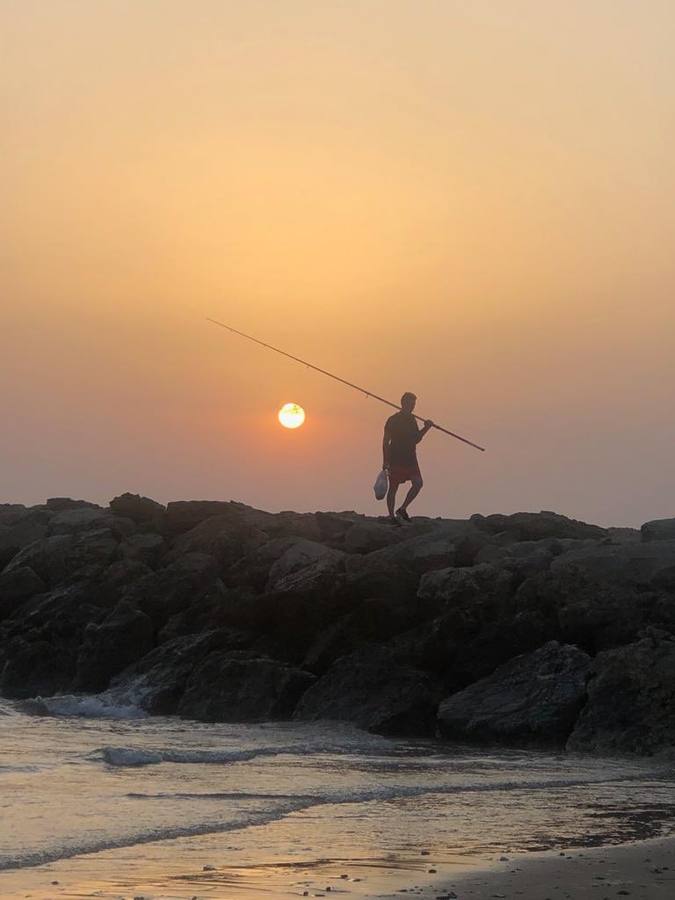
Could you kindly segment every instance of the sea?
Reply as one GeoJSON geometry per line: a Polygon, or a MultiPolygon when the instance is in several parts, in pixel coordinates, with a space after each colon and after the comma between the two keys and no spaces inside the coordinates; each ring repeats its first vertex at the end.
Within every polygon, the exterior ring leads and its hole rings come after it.
{"type": "Polygon", "coordinates": [[[504,749],[479,749],[429,740],[396,739],[368,734],[341,722],[300,723],[208,724],[167,717],[148,717],[132,705],[115,705],[105,695],[56,697],[34,702],[0,702],[0,898],[197,898],[327,896],[337,893],[358,897],[398,896],[401,891],[421,892],[465,869],[538,851],[609,845],[667,835],[675,832],[675,766],[668,760],[607,759],[504,749]]]}

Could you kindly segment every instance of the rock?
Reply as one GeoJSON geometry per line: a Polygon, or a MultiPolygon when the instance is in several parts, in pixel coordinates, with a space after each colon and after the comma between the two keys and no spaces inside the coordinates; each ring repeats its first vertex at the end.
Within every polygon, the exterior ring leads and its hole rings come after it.
{"type": "Polygon", "coordinates": [[[294,537],[272,539],[248,552],[230,567],[225,576],[226,583],[230,586],[251,588],[255,592],[262,592],[268,582],[272,565],[285,554],[288,549],[303,539],[294,537]]]}
{"type": "Polygon", "coordinates": [[[78,535],[68,534],[54,535],[34,542],[16,554],[4,571],[8,573],[24,566],[31,567],[47,585],[54,586],[86,568],[102,570],[112,561],[117,551],[118,543],[108,529],[95,529],[78,535]]]}
{"type": "Polygon", "coordinates": [[[134,523],[150,523],[161,524],[166,510],[163,505],[152,499],[136,494],[126,492],[110,500],[110,509],[115,515],[131,519],[134,523]]]}
{"type": "Polygon", "coordinates": [[[180,535],[173,543],[169,559],[174,560],[187,553],[199,552],[211,555],[217,562],[222,575],[240,558],[265,543],[268,539],[267,535],[259,529],[244,522],[238,512],[228,514],[216,516],[206,519],[188,531],[180,535]]]}
{"type": "Polygon", "coordinates": [[[199,553],[187,553],[169,565],[150,574],[133,583],[124,591],[123,596],[134,608],[140,609],[151,618],[156,629],[161,629],[172,616],[186,609],[200,597],[212,590],[219,580],[216,562],[210,555],[199,553]]]}
{"type": "Polygon", "coordinates": [[[296,668],[288,666],[271,659],[250,657],[245,653],[215,651],[209,654],[192,672],[178,707],[179,714],[185,717],[206,721],[243,722],[281,719],[290,717],[301,695],[314,682],[314,676],[296,668]]]}
{"type": "Polygon", "coordinates": [[[27,507],[22,504],[0,503],[0,526],[4,526],[9,527],[15,524],[27,514],[27,507]]]}
{"type": "Polygon", "coordinates": [[[384,518],[381,522],[368,520],[355,523],[345,533],[343,542],[345,551],[349,553],[369,553],[400,542],[406,539],[404,528],[393,528],[384,518]]]}
{"type": "Polygon", "coordinates": [[[537,513],[521,512],[510,515],[493,514],[486,517],[478,514],[472,516],[470,521],[478,528],[491,534],[508,533],[519,541],[538,541],[546,538],[601,539],[606,536],[606,531],[598,526],[592,525],[548,511],[537,513]]]}
{"type": "Polygon", "coordinates": [[[119,552],[122,557],[126,559],[139,561],[151,568],[155,568],[167,550],[165,539],[159,534],[149,532],[133,534],[120,544],[119,552]]]}
{"type": "Polygon", "coordinates": [[[265,532],[270,538],[296,536],[318,541],[320,534],[314,514],[300,514],[293,512],[284,512],[273,514],[232,501],[176,501],[168,504],[166,518],[169,531],[175,535],[181,534],[193,528],[210,517],[221,516],[230,518],[233,526],[246,526],[265,532]]]}
{"type": "Polygon", "coordinates": [[[672,541],[675,540],[675,518],[668,519],[652,520],[643,524],[641,528],[641,537],[643,542],[666,540],[672,541]]]}
{"type": "Polygon", "coordinates": [[[72,659],[64,655],[50,641],[38,640],[31,642],[17,640],[14,644],[0,676],[0,695],[12,699],[24,699],[40,695],[49,696],[67,690],[71,683],[73,674],[72,659]]]}
{"type": "Polygon", "coordinates": [[[18,606],[24,601],[35,595],[46,591],[46,586],[30,566],[19,566],[8,572],[0,574],[0,618],[11,614],[14,610],[18,606]]]}
{"type": "Polygon", "coordinates": [[[34,542],[43,538],[47,535],[48,525],[53,513],[42,510],[29,510],[11,523],[0,528],[0,571],[15,557],[17,553],[34,542]]]}
{"type": "Polygon", "coordinates": [[[496,669],[494,673],[442,701],[438,713],[439,728],[443,736],[458,740],[519,744],[562,745],[570,733],[585,699],[585,686],[591,662],[590,657],[578,648],[552,641],[530,654],[519,656],[496,669]]]}
{"type": "Polygon", "coordinates": [[[120,697],[121,703],[131,699],[149,713],[163,715],[175,714],[188,679],[195,667],[202,662],[209,653],[215,650],[233,650],[245,648],[250,645],[251,637],[245,633],[224,629],[179,637],[167,642],[153,650],[114,679],[111,690],[120,697]]]}
{"type": "Polygon", "coordinates": [[[652,629],[641,639],[631,644],[602,652],[594,659],[588,686],[588,700],[567,743],[567,749],[577,752],[649,754],[671,748],[675,742],[675,641],[671,635],[652,629]]]}
{"type": "Polygon", "coordinates": [[[294,542],[270,567],[267,591],[288,589],[289,584],[292,591],[294,582],[289,577],[313,565],[313,571],[318,572],[329,570],[333,572],[337,572],[344,555],[341,551],[326,547],[319,543],[302,539],[294,542]]]}
{"type": "Polygon", "coordinates": [[[54,515],[50,521],[48,531],[48,535],[67,534],[73,534],[93,528],[103,527],[106,519],[110,518],[109,511],[96,507],[84,507],[80,508],[67,508],[54,515]]]}
{"type": "Polygon", "coordinates": [[[45,504],[46,508],[54,512],[62,512],[68,510],[85,509],[83,508],[96,509],[101,509],[96,504],[83,500],[75,500],[70,498],[60,497],[48,499],[45,504]]]}
{"type": "Polygon", "coordinates": [[[336,661],[326,673],[304,694],[294,714],[294,719],[305,720],[323,719],[349,721],[361,728],[380,734],[433,734],[436,709],[440,695],[440,685],[428,674],[397,662],[393,654],[384,648],[373,645],[336,661]]]}
{"type": "Polygon", "coordinates": [[[418,618],[415,604],[395,598],[374,597],[360,601],[354,610],[336,621],[318,630],[316,638],[308,650],[302,666],[316,674],[323,674],[338,658],[347,655],[369,643],[385,641],[413,627],[417,622],[418,618]]]}
{"type": "Polygon", "coordinates": [[[107,687],[111,677],[151,650],[153,643],[153,626],[149,617],[133,607],[126,601],[122,600],[108,616],[99,624],[89,624],[84,632],[84,639],[78,654],[75,690],[100,691],[107,687]]]}

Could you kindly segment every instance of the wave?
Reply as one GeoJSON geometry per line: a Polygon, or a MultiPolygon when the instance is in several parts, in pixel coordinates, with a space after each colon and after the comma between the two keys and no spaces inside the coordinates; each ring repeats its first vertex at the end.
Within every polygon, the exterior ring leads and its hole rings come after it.
{"type": "Polygon", "coordinates": [[[288,747],[269,747],[245,750],[194,750],[186,751],[170,749],[146,750],[139,748],[110,746],[101,748],[89,756],[93,759],[101,759],[108,764],[117,767],[137,767],[162,763],[187,764],[202,764],[221,765],[248,761],[258,757],[297,754],[299,750],[298,746],[288,747]]]}
{"type": "Polygon", "coordinates": [[[130,719],[148,718],[147,713],[135,704],[129,703],[120,703],[118,698],[105,693],[94,695],[57,695],[45,698],[39,697],[22,701],[17,706],[20,711],[30,715],[49,717],[77,717],[81,718],[130,719]]]}
{"type": "MultiPolygon", "coordinates": [[[[30,851],[0,860],[0,871],[38,866],[78,856],[150,843],[244,830],[277,822],[292,814],[327,805],[384,802],[426,796],[512,790],[544,790],[593,784],[612,784],[617,782],[655,780],[664,775],[636,773],[613,778],[555,779],[533,782],[506,781],[498,784],[472,784],[456,786],[396,786],[341,792],[330,795],[301,795],[291,798],[283,794],[273,797],[281,801],[276,808],[250,813],[242,820],[227,822],[211,822],[187,826],[175,826],[136,832],[113,839],[84,841],[75,845],[56,847],[42,851],[30,851]]],[[[268,795],[221,794],[220,797],[230,796],[248,799],[268,799],[268,795]]],[[[138,794],[139,799],[150,799],[148,795],[138,794]]],[[[219,794],[212,794],[213,799],[218,799],[219,794]]],[[[178,793],[167,797],[181,797],[178,793]]],[[[186,793],[186,799],[194,796],[186,793]]]]}

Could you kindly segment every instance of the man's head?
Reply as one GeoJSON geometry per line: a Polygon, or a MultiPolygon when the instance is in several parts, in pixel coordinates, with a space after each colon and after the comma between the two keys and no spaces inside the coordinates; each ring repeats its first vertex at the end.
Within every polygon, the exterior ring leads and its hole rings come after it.
{"type": "Polygon", "coordinates": [[[401,400],[401,407],[403,411],[408,412],[412,412],[415,406],[417,397],[411,392],[407,392],[402,395],[401,400]]]}

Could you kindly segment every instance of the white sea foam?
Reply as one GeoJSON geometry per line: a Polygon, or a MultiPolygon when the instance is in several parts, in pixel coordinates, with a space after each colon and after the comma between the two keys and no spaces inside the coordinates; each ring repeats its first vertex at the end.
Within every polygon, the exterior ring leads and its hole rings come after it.
{"type": "Polygon", "coordinates": [[[35,715],[64,717],[126,719],[147,718],[147,713],[134,704],[128,703],[120,703],[118,698],[106,692],[96,695],[57,695],[45,698],[39,697],[21,702],[21,707],[24,712],[35,715]]]}

